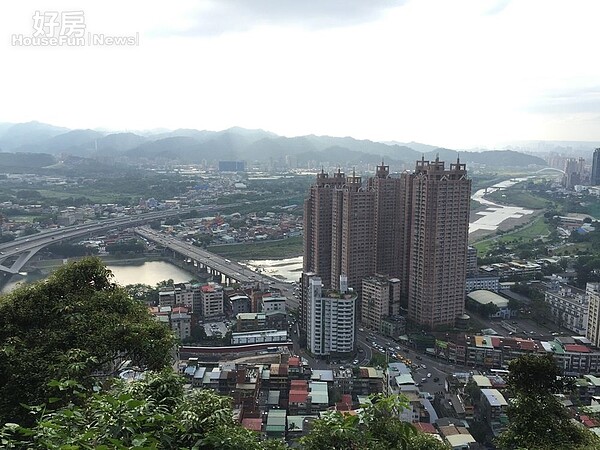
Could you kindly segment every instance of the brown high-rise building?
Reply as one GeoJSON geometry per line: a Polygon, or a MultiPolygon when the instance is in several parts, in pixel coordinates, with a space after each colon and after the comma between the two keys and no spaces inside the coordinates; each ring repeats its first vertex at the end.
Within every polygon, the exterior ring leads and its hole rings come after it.
{"type": "Polygon", "coordinates": [[[334,193],[332,207],[331,283],[332,289],[339,289],[340,275],[346,275],[349,286],[360,292],[362,285],[362,279],[375,273],[376,263],[374,217],[374,191],[370,190],[363,186],[361,177],[354,175],[346,177],[346,184],[334,193]]]}
{"type": "Polygon", "coordinates": [[[304,237],[304,250],[303,271],[316,273],[321,279],[325,288],[329,288],[331,284],[331,259],[332,237],[332,205],[334,192],[346,184],[346,176],[338,170],[333,177],[323,171],[317,175],[316,182],[311,186],[309,194],[304,203],[304,221],[303,225],[304,237]]]}
{"type": "Polygon", "coordinates": [[[437,157],[435,161],[417,161],[415,172],[404,177],[410,191],[411,215],[410,222],[409,268],[408,317],[414,322],[433,328],[440,325],[454,324],[456,318],[464,313],[464,308],[471,184],[471,180],[467,178],[466,166],[458,161],[446,170],[443,163],[437,157]]]}
{"type": "MultiPolygon", "coordinates": [[[[324,286],[338,289],[340,275],[345,275],[349,285],[360,294],[364,279],[378,273],[395,279],[395,292],[399,292],[401,305],[408,308],[409,318],[414,322],[434,328],[439,325],[452,324],[464,311],[464,303],[471,182],[467,177],[465,164],[451,164],[448,170],[438,158],[433,162],[418,160],[415,173],[405,173],[399,178],[390,177],[389,166],[378,165],[376,175],[364,184],[359,176],[347,176],[339,172],[332,177],[320,172],[305,201],[304,232],[304,268],[303,287],[308,281],[308,275],[321,277],[324,286]]],[[[397,314],[399,304],[396,300],[393,313],[397,314]]]]}
{"type": "Polygon", "coordinates": [[[390,177],[389,167],[382,163],[377,169],[375,176],[368,179],[368,188],[374,192],[374,215],[375,219],[373,224],[376,242],[376,272],[394,277],[400,277],[404,268],[401,257],[403,221],[398,219],[405,216],[404,204],[402,194],[402,179],[390,177]]]}

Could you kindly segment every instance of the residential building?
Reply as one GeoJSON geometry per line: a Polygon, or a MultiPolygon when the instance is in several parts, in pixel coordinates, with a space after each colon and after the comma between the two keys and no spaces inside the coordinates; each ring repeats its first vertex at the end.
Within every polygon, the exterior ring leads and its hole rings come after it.
{"type": "Polygon", "coordinates": [[[345,178],[347,183],[341,188],[336,190],[333,196],[332,215],[331,278],[331,288],[340,289],[339,281],[341,275],[347,276],[348,284],[358,291],[362,290],[362,279],[375,273],[376,263],[375,217],[374,192],[363,186],[362,178],[354,174],[345,178]]]}
{"type": "Polygon", "coordinates": [[[393,277],[400,277],[405,269],[400,253],[405,235],[404,222],[397,219],[404,216],[404,210],[405,206],[402,195],[402,183],[400,178],[395,178],[390,175],[389,165],[383,163],[376,168],[375,176],[368,179],[368,189],[374,192],[374,204],[373,217],[376,246],[376,255],[375,272],[393,277]]]}
{"type": "Polygon", "coordinates": [[[497,276],[481,274],[482,275],[471,276],[467,276],[465,283],[465,289],[467,293],[477,290],[486,290],[496,292],[500,289],[499,277],[497,276]]]}
{"type": "Polygon", "coordinates": [[[236,294],[229,297],[230,307],[231,313],[234,318],[241,313],[251,313],[251,303],[250,298],[246,295],[236,294]]]}
{"type": "Polygon", "coordinates": [[[406,318],[403,316],[397,315],[395,316],[391,316],[384,318],[381,322],[381,333],[384,335],[395,339],[405,334],[406,332],[406,318]]]}
{"type": "Polygon", "coordinates": [[[600,148],[596,148],[593,153],[592,170],[590,184],[594,186],[600,186],[600,148]]]}
{"type": "Polygon", "coordinates": [[[340,290],[330,290],[324,289],[320,278],[315,276],[310,279],[308,297],[306,334],[307,332],[307,349],[314,355],[324,356],[349,354],[354,351],[355,343],[355,319],[357,294],[347,287],[346,277],[340,276],[340,290]]]}
{"type": "Polygon", "coordinates": [[[322,279],[325,288],[330,288],[332,263],[331,259],[332,251],[332,220],[333,198],[334,192],[342,187],[346,182],[345,174],[339,171],[331,177],[322,171],[317,176],[316,182],[310,187],[309,194],[304,203],[303,234],[304,253],[303,264],[303,273],[313,272],[322,279]]]}
{"type": "Polygon", "coordinates": [[[550,285],[545,291],[545,301],[549,308],[549,311],[558,325],[566,328],[578,334],[584,335],[586,332],[586,328],[588,321],[588,295],[586,291],[566,284],[555,282],[550,285]]]}
{"type": "Polygon", "coordinates": [[[184,307],[175,307],[172,311],[170,317],[171,328],[172,328],[176,336],[181,340],[191,337],[191,316],[188,312],[188,309],[184,307]]]}
{"type": "Polygon", "coordinates": [[[477,277],[479,270],[478,266],[477,253],[477,248],[470,246],[468,246],[467,251],[467,277],[477,277]]]}
{"type": "Polygon", "coordinates": [[[563,177],[563,186],[567,189],[574,189],[575,185],[580,185],[585,183],[585,159],[580,157],[581,158],[567,158],[564,169],[565,173],[563,177]]]}
{"type": "Polygon", "coordinates": [[[243,332],[263,330],[266,328],[266,315],[263,313],[238,313],[236,316],[236,332],[243,332]]]}
{"type": "Polygon", "coordinates": [[[214,283],[210,283],[201,287],[202,315],[205,318],[213,318],[223,316],[224,311],[223,306],[224,297],[223,288],[220,284],[214,283]]]}
{"type": "Polygon", "coordinates": [[[591,341],[591,345],[597,348],[600,348],[600,283],[588,283],[586,286],[586,292],[588,296],[588,308],[586,332],[586,337],[591,341]]]}
{"type": "Polygon", "coordinates": [[[423,159],[417,162],[415,173],[403,174],[410,196],[411,211],[410,226],[408,305],[408,317],[416,323],[433,328],[442,325],[453,325],[457,317],[461,316],[464,312],[471,183],[467,176],[466,165],[457,160],[448,170],[439,158],[431,162],[423,159]]]}
{"type": "Polygon", "coordinates": [[[163,287],[159,289],[159,306],[164,307],[172,307],[176,305],[175,291],[173,287],[163,287]]]}
{"type": "Polygon", "coordinates": [[[400,282],[398,278],[389,279],[388,277],[380,275],[375,275],[363,279],[362,284],[361,307],[361,324],[368,328],[380,332],[382,331],[382,320],[386,317],[399,313],[400,303],[400,282]]]}
{"type": "Polygon", "coordinates": [[[285,315],[286,309],[286,298],[279,296],[263,295],[261,302],[261,312],[271,312],[276,311],[283,312],[285,315]]]}
{"type": "Polygon", "coordinates": [[[492,429],[494,436],[498,436],[501,432],[505,430],[508,423],[506,412],[508,404],[503,395],[496,389],[481,389],[480,408],[481,417],[486,424],[492,429]]]}

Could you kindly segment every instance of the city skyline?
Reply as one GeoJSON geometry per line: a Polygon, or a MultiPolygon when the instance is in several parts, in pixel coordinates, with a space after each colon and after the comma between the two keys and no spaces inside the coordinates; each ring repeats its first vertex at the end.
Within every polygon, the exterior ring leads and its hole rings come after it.
{"type": "Polygon", "coordinates": [[[35,13],[74,11],[72,3],[58,1],[49,6],[43,2],[9,3],[0,6],[0,28],[5,31],[0,53],[7,68],[2,77],[3,111],[0,121],[15,123],[37,120],[67,127],[124,130],[190,128],[220,130],[235,126],[266,129],[287,137],[309,134],[345,136],[382,141],[420,142],[460,149],[494,146],[512,140],[551,140],[600,141],[599,62],[589,56],[595,54],[595,19],[600,9],[597,2],[536,1],[522,2],[499,0],[446,2],[438,0],[415,1],[333,2],[251,1],[227,0],[177,3],[166,8],[159,2],[87,2],[82,10],[87,32],[112,36],[139,36],[138,46],[30,47],[11,45],[11,35],[32,35],[35,13]]]}
{"type": "MultiPolygon", "coordinates": [[[[433,329],[441,325],[452,325],[464,312],[471,185],[465,165],[458,159],[447,168],[437,156],[434,161],[418,160],[412,173],[404,172],[398,177],[390,176],[389,167],[383,163],[377,167],[375,175],[365,180],[355,174],[347,175],[339,170],[331,176],[323,171],[317,175],[304,202],[303,243],[304,251],[303,274],[316,274],[326,288],[341,289],[339,280],[343,277],[360,296],[366,279],[377,274],[393,279],[398,288],[399,299],[407,311],[408,318],[416,323],[433,329]]],[[[378,305],[389,315],[384,302],[378,305]]],[[[366,322],[380,323],[378,318],[366,322]]]]}

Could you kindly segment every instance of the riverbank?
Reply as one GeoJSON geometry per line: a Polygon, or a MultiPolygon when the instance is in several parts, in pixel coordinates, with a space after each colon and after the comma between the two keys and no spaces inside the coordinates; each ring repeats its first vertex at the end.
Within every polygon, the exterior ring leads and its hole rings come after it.
{"type": "Polygon", "coordinates": [[[207,247],[207,251],[209,251],[219,255],[236,261],[264,259],[284,259],[302,256],[303,252],[303,240],[302,235],[278,240],[271,240],[245,243],[222,245],[216,245],[207,247]]]}

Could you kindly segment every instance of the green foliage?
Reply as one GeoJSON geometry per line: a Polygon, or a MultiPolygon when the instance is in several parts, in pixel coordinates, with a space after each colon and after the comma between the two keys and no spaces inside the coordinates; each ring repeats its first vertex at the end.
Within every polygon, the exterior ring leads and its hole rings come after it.
{"type": "Polygon", "coordinates": [[[36,424],[30,428],[11,426],[5,427],[0,436],[4,438],[4,448],[53,449],[149,449],[153,448],[170,449],[234,449],[238,450],[283,449],[284,445],[278,442],[262,443],[255,434],[239,426],[234,420],[229,398],[220,396],[209,390],[195,390],[186,394],[183,389],[183,379],[168,369],[159,373],[147,372],[143,380],[132,382],[117,382],[109,390],[93,394],[81,405],[71,405],[53,412],[40,414],[36,424]]]}
{"type": "Polygon", "coordinates": [[[509,366],[508,387],[511,394],[511,401],[507,410],[509,425],[506,431],[502,433],[497,442],[501,449],[527,449],[532,450],[541,449],[573,449],[580,446],[595,445],[600,446],[600,440],[589,431],[571,422],[567,409],[558,400],[554,394],[562,391],[565,385],[560,376],[560,372],[552,356],[524,355],[512,361],[509,366]]]}
{"type": "Polygon", "coordinates": [[[345,450],[355,449],[378,450],[390,449],[407,450],[442,450],[450,448],[433,437],[418,432],[411,423],[400,421],[399,414],[409,406],[405,398],[398,396],[384,396],[379,393],[370,397],[372,404],[364,405],[359,415],[351,415],[336,411],[326,413],[321,418],[314,421],[310,433],[301,440],[302,448],[306,450],[322,450],[326,449],[345,450]]]}
{"type": "Polygon", "coordinates": [[[130,359],[133,365],[155,370],[170,365],[174,339],[171,331],[153,319],[144,305],[130,297],[124,289],[111,282],[112,274],[98,258],[87,258],[61,267],[45,281],[20,287],[0,299],[0,423],[17,420],[27,425],[30,416],[20,404],[41,405],[60,391],[58,406],[72,400],[82,389],[70,389],[73,395],[65,395],[69,390],[47,385],[52,380],[72,379],[79,385],[90,388],[95,382],[95,374],[113,372],[115,362],[130,359]]]}
{"type": "Polygon", "coordinates": [[[146,248],[144,243],[140,240],[136,239],[130,239],[130,240],[109,245],[106,246],[106,251],[111,254],[128,253],[135,253],[139,254],[144,252],[146,248]]]}
{"type": "Polygon", "coordinates": [[[224,257],[235,259],[259,258],[273,258],[294,257],[302,254],[302,237],[297,236],[279,240],[263,241],[251,243],[246,243],[227,245],[210,246],[210,251],[224,257]]]}
{"type": "Polygon", "coordinates": [[[98,253],[98,250],[89,248],[83,245],[77,245],[65,243],[66,244],[62,244],[54,244],[48,247],[47,250],[52,253],[59,256],[64,257],[70,257],[83,256],[98,253]]]}

